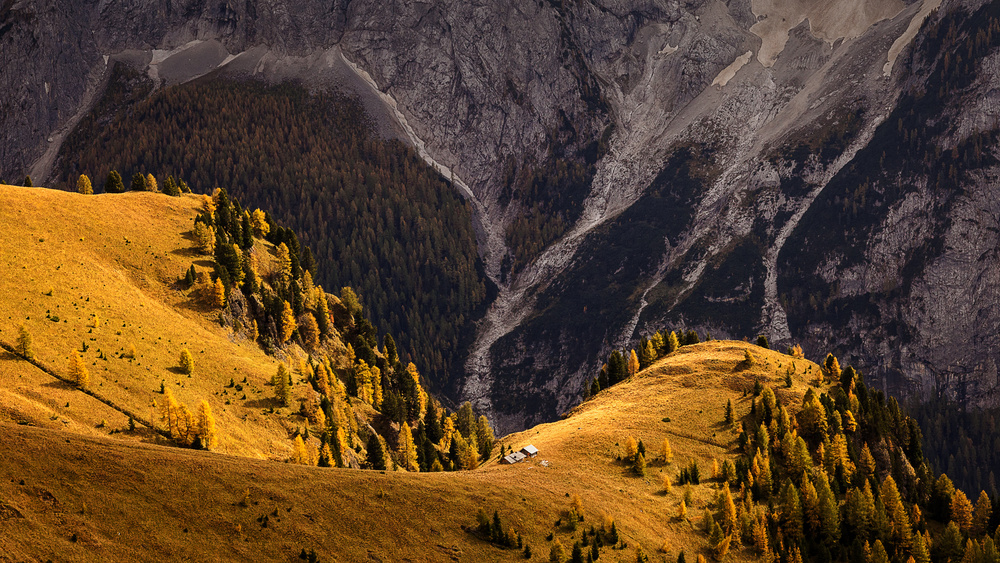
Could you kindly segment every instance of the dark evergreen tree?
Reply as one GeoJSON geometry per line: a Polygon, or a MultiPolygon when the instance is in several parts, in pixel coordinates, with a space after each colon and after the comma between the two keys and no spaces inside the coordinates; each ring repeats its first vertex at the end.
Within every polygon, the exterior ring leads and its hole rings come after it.
{"type": "Polygon", "coordinates": [[[395,367],[399,360],[398,353],[395,342],[391,334],[386,334],[383,340],[383,344],[389,365],[395,367]]]}
{"type": "Polygon", "coordinates": [[[765,335],[762,334],[757,336],[757,342],[756,342],[758,346],[766,349],[770,348],[768,340],[765,335]]]}
{"type": "Polygon", "coordinates": [[[167,177],[167,179],[164,184],[163,193],[167,195],[176,197],[181,195],[181,190],[172,175],[167,177]]]}
{"type": "Polygon", "coordinates": [[[608,361],[608,386],[614,385],[626,379],[628,376],[627,362],[621,352],[614,350],[610,355],[608,361]]]}
{"type": "Polygon", "coordinates": [[[310,248],[307,245],[303,250],[302,254],[301,265],[302,269],[309,272],[314,277],[317,275],[318,265],[310,248]]]}
{"type": "Polygon", "coordinates": [[[123,193],[125,189],[122,178],[116,170],[111,170],[108,175],[105,185],[105,193],[123,193]]]}
{"type": "Polygon", "coordinates": [[[146,181],[145,176],[141,173],[137,172],[133,174],[131,181],[130,191],[146,191],[146,181]]]}
{"type": "Polygon", "coordinates": [[[434,405],[434,401],[428,399],[425,412],[424,422],[427,432],[428,439],[433,443],[439,443],[443,436],[443,430],[438,416],[436,407],[434,405]]]}
{"type": "Polygon", "coordinates": [[[31,178],[30,175],[26,175],[26,176],[23,182],[23,186],[26,187],[33,187],[33,183],[31,178]]]}
{"type": "Polygon", "coordinates": [[[699,337],[696,331],[692,329],[686,332],[684,341],[683,345],[689,345],[698,344],[700,341],[699,337]]]}
{"type": "Polygon", "coordinates": [[[367,453],[366,460],[369,467],[374,470],[386,470],[385,459],[385,453],[381,442],[377,434],[372,433],[369,437],[366,446],[367,453]]]}

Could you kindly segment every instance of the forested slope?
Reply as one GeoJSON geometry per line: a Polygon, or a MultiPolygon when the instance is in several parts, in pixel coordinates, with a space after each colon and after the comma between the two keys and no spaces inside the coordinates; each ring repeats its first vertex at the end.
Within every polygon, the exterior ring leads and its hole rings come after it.
{"type": "Polygon", "coordinates": [[[144,99],[149,85],[130,71],[117,69],[107,96],[69,137],[61,152],[59,177],[73,183],[81,172],[92,176],[98,188],[110,169],[119,170],[126,178],[134,172],[173,175],[204,194],[220,186],[249,206],[268,210],[274,218],[300,235],[303,247],[309,247],[317,262],[316,282],[330,288],[356,287],[380,332],[396,334],[402,357],[420,365],[434,387],[444,387],[471,335],[470,325],[487,296],[487,283],[478,257],[470,210],[443,178],[398,141],[385,141],[373,135],[358,102],[335,94],[310,95],[303,87],[287,84],[271,87],[252,81],[213,81],[166,88],[144,99]]]}

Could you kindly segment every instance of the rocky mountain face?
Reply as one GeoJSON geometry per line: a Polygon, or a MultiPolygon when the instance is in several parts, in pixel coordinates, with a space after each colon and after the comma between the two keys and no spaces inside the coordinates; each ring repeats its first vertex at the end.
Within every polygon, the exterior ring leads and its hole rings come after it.
{"type": "Polygon", "coordinates": [[[0,175],[12,181],[30,170],[37,183],[46,180],[62,139],[101,94],[110,66],[121,62],[143,69],[162,86],[224,71],[347,89],[361,97],[383,132],[408,140],[466,196],[475,212],[485,270],[499,293],[478,325],[454,399],[470,399],[491,412],[501,432],[552,419],[578,401],[582,387],[614,347],[634,346],[639,337],[665,326],[739,338],[764,333],[778,346],[801,341],[811,357],[833,350],[865,371],[868,379],[900,392],[954,392],[971,402],[997,403],[998,245],[1000,210],[996,205],[997,59],[993,5],[977,0],[829,0],[689,0],[463,3],[260,1],[85,2],[6,0],[0,6],[0,175]]]}

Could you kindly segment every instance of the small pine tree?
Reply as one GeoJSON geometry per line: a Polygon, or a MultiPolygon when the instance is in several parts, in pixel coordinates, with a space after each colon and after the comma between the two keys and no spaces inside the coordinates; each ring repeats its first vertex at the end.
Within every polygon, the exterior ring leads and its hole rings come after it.
{"type": "Polygon", "coordinates": [[[630,377],[635,375],[639,370],[640,365],[637,354],[633,348],[629,355],[627,365],[627,370],[630,377]]]}
{"type": "Polygon", "coordinates": [[[293,441],[293,449],[292,462],[301,465],[309,465],[309,458],[307,449],[301,435],[296,435],[293,441]]]}
{"type": "Polygon", "coordinates": [[[180,354],[179,363],[182,373],[190,375],[193,374],[194,366],[194,362],[192,354],[186,349],[182,349],[180,354]]]}
{"type": "Polygon", "coordinates": [[[19,328],[16,349],[17,354],[26,360],[31,361],[35,359],[32,343],[32,339],[26,328],[22,324],[19,328]]]}
{"type": "Polygon", "coordinates": [[[109,173],[105,183],[105,193],[123,193],[125,189],[121,175],[115,170],[109,171],[109,173]]]}
{"type": "Polygon", "coordinates": [[[284,301],[281,317],[281,331],[280,329],[281,343],[283,344],[289,341],[297,328],[296,320],[291,306],[288,301],[284,301]]]}
{"type": "Polygon", "coordinates": [[[130,187],[130,191],[146,191],[146,180],[144,176],[140,173],[137,172],[133,174],[130,187]]]}
{"type": "Polygon", "coordinates": [[[306,312],[300,317],[299,330],[304,344],[309,348],[314,348],[319,344],[320,338],[320,331],[315,317],[310,312],[306,312]]]}
{"type": "Polygon", "coordinates": [[[735,421],[733,406],[730,398],[727,402],[724,419],[726,424],[731,425],[735,421]]]}
{"type": "Polygon", "coordinates": [[[225,307],[226,303],[226,289],[221,279],[216,279],[215,283],[212,286],[212,298],[211,302],[214,307],[219,308],[225,307]]]}
{"type": "Polygon", "coordinates": [[[550,549],[550,553],[549,558],[550,563],[563,563],[565,559],[565,551],[563,546],[561,542],[557,539],[556,539],[550,549]]]}
{"type": "Polygon", "coordinates": [[[952,496],[951,505],[951,518],[959,527],[962,532],[966,534],[970,531],[973,521],[973,506],[963,491],[957,489],[952,496]]]}
{"type": "Polygon", "coordinates": [[[680,344],[679,340],[675,331],[671,331],[666,340],[666,354],[670,354],[674,352],[679,348],[680,344]]]}
{"type": "Polygon", "coordinates": [[[764,334],[757,336],[757,346],[767,349],[770,348],[768,339],[764,334]]]}
{"type": "Polygon", "coordinates": [[[33,187],[33,183],[31,178],[30,175],[26,175],[23,184],[24,187],[33,187]]]}
{"type": "Polygon", "coordinates": [[[70,356],[68,369],[69,377],[76,383],[79,388],[84,389],[89,385],[89,372],[78,350],[74,350],[70,356]]]}
{"type": "Polygon", "coordinates": [[[258,208],[252,213],[251,222],[254,235],[260,238],[265,237],[270,231],[270,226],[267,220],[265,212],[258,208]]]}
{"type": "Polygon", "coordinates": [[[201,221],[197,221],[194,228],[194,237],[202,254],[209,255],[213,255],[215,251],[216,237],[215,229],[201,221]]]}
{"type": "Polygon", "coordinates": [[[638,444],[636,440],[633,436],[629,436],[625,442],[625,459],[630,460],[634,460],[636,455],[638,454],[638,444]]]}
{"type": "MultiPolygon", "coordinates": [[[[831,380],[839,380],[841,375],[841,368],[838,359],[831,353],[829,353],[824,362],[824,370],[821,370],[820,377],[822,377],[824,372],[831,380]]],[[[821,379],[820,383],[822,383],[821,379]]]]}
{"type": "Polygon", "coordinates": [[[322,447],[320,448],[318,464],[319,467],[331,467],[333,464],[333,458],[331,450],[328,443],[324,441],[322,447]]]}
{"type": "Polygon", "coordinates": [[[987,528],[990,521],[993,510],[992,504],[988,494],[984,491],[981,491],[974,509],[972,521],[972,533],[976,535],[982,534],[989,531],[987,528]]]}
{"type": "Polygon", "coordinates": [[[644,457],[641,453],[636,453],[633,465],[633,469],[638,477],[644,477],[646,469],[646,463],[644,457]]]}
{"type": "Polygon", "coordinates": [[[274,383],[275,397],[281,406],[287,406],[289,397],[289,388],[288,381],[289,375],[284,363],[279,363],[276,375],[274,379],[274,383]]]}
{"type": "Polygon", "coordinates": [[[164,186],[163,193],[170,196],[176,197],[181,195],[181,190],[172,176],[168,176],[167,180],[165,182],[164,186]]]}
{"type": "Polygon", "coordinates": [[[672,449],[668,438],[664,437],[661,447],[661,455],[663,462],[667,464],[672,462],[673,456],[672,449]]]}
{"type": "Polygon", "coordinates": [[[81,174],[77,181],[77,190],[79,194],[90,195],[94,194],[92,184],[88,176],[81,174]]]}
{"type": "Polygon", "coordinates": [[[199,403],[198,424],[198,438],[203,449],[214,449],[216,442],[216,437],[215,420],[210,407],[207,401],[203,400],[199,403]]]}
{"type": "Polygon", "coordinates": [[[419,470],[417,451],[410,426],[405,422],[400,425],[400,430],[397,442],[399,450],[398,454],[401,461],[400,465],[407,471],[415,472],[419,470]]]}
{"type": "Polygon", "coordinates": [[[385,470],[386,468],[384,448],[377,434],[373,433],[369,437],[366,446],[366,458],[368,466],[374,470],[385,470]]]}

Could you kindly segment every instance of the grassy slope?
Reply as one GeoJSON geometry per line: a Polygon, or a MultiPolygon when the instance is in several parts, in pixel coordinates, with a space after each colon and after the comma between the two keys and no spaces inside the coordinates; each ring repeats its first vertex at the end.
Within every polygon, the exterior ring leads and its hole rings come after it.
{"type": "MultiPolygon", "coordinates": [[[[199,270],[208,270],[212,263],[194,252],[190,233],[199,200],[195,195],[178,198],[149,193],[86,196],[58,191],[0,186],[0,220],[6,229],[0,244],[0,341],[14,345],[19,325],[24,325],[32,336],[36,355],[43,367],[65,376],[69,354],[86,342],[90,348],[84,355],[89,366],[94,393],[149,420],[151,400],[160,399],[160,381],[172,388],[178,400],[195,410],[200,399],[208,400],[215,414],[220,435],[218,451],[257,457],[282,457],[291,449],[287,431],[276,418],[261,414],[271,392],[265,385],[276,369],[276,363],[254,346],[213,322],[215,313],[202,309],[175,282],[193,262],[199,270]],[[191,378],[177,370],[180,349],[190,348],[197,367],[191,378]],[[247,377],[246,397],[224,387],[232,377],[238,382],[247,377]],[[135,361],[118,357],[132,346],[138,351],[135,361]],[[90,327],[93,313],[101,318],[101,328],[90,327]],[[98,350],[106,352],[107,360],[98,359],[98,350]],[[59,317],[58,323],[46,318],[46,314],[59,317]]],[[[34,390],[9,385],[11,371],[3,370],[4,393],[18,395],[20,401],[4,402],[9,419],[39,418],[14,406],[28,399],[50,401],[67,387],[33,372],[22,376],[40,383],[34,390]]],[[[124,428],[127,418],[112,415],[78,392],[79,400],[70,400],[60,415],[89,424],[106,418],[110,430],[124,428]]],[[[136,432],[136,437],[151,439],[151,433],[136,432]]]]}
{"type": "MultiPolygon", "coordinates": [[[[517,448],[532,442],[542,450],[538,458],[511,467],[490,462],[472,473],[408,474],[313,468],[147,445],[73,436],[67,433],[15,426],[0,426],[0,499],[24,515],[2,523],[10,532],[0,544],[16,557],[63,553],[68,560],[164,559],[231,560],[291,560],[303,548],[315,548],[325,561],[383,560],[387,561],[518,560],[516,553],[497,549],[464,532],[460,526],[473,524],[476,509],[499,509],[534,549],[536,558],[547,559],[549,544],[544,537],[552,531],[569,549],[571,532],[553,525],[569,506],[570,495],[580,495],[588,525],[600,523],[605,515],[615,517],[629,550],[602,550],[601,561],[631,561],[636,543],[648,553],[674,560],[680,547],[690,556],[707,548],[707,536],[698,530],[698,520],[720,485],[707,479],[694,488],[689,522],[675,518],[683,488],[662,495],[658,472],[675,472],[695,459],[708,474],[712,459],[730,456],[734,431],[720,424],[726,398],[732,398],[739,414],[747,413],[749,400],[739,390],[756,376],[778,379],[790,358],[737,342],[712,342],[686,348],[575,409],[566,419],[505,437],[502,441],[517,448]],[[676,457],[671,465],[651,461],[646,479],[636,477],[615,457],[628,434],[642,438],[652,452],[665,435],[671,439],[676,457]],[[732,372],[748,346],[761,362],[751,372],[732,372]],[[256,519],[277,509],[281,520],[263,529],[256,519]],[[248,487],[250,491],[250,507],[238,505],[248,487]],[[672,546],[668,556],[655,552],[666,541],[672,546]]],[[[787,397],[793,404],[805,390],[804,361],[798,360],[799,374],[787,397]]],[[[730,561],[754,560],[748,551],[731,554],[730,561]]]]}
{"type": "MultiPolygon", "coordinates": [[[[657,559],[706,550],[707,538],[696,526],[720,485],[707,479],[694,488],[689,522],[675,517],[683,488],[662,494],[660,472],[672,475],[695,459],[707,476],[712,460],[734,455],[735,429],[721,424],[726,400],[732,399],[739,416],[748,413],[750,397],[742,395],[757,377],[779,388],[791,358],[739,342],[717,341],[687,347],[574,409],[567,418],[503,438],[500,443],[518,448],[532,442],[542,450],[538,458],[510,467],[491,462],[474,471],[444,474],[404,474],[314,468],[166,447],[152,432],[115,432],[116,441],[106,435],[126,425],[126,416],[9,354],[0,353],[0,525],[0,561],[53,557],[60,560],[295,560],[301,548],[315,548],[325,560],[443,561],[516,560],[517,554],[490,546],[461,529],[474,523],[478,508],[498,509],[534,549],[536,559],[547,560],[551,531],[570,549],[570,531],[553,525],[568,509],[572,494],[581,497],[587,526],[614,517],[629,550],[602,550],[601,561],[632,560],[636,543],[657,559]],[[617,458],[628,435],[642,439],[649,451],[647,476],[639,479],[617,458]],[[653,460],[664,437],[670,437],[675,456],[672,465],[653,460]],[[759,360],[749,371],[736,368],[749,348],[759,360]],[[278,510],[265,529],[257,519],[278,510]],[[239,504],[249,488],[250,506],[239,504]],[[666,541],[670,554],[655,554],[666,541]]],[[[9,229],[0,245],[0,339],[12,345],[19,323],[29,328],[41,363],[62,374],[69,351],[87,339],[94,391],[109,400],[145,413],[163,378],[189,406],[207,397],[217,414],[223,454],[284,458],[288,435],[279,418],[261,413],[267,391],[224,405],[223,384],[247,377],[250,389],[261,389],[274,370],[274,361],[219,326],[172,284],[195,257],[187,237],[198,200],[143,193],[86,197],[68,193],[0,186],[0,216],[9,229]],[[197,359],[196,375],[191,379],[173,372],[181,346],[189,346],[197,359]],[[141,356],[133,363],[116,355],[133,343],[141,356]],[[95,311],[105,322],[91,332],[87,322],[95,311]],[[98,347],[109,352],[109,361],[95,360],[98,347]],[[60,317],[58,324],[45,318],[47,311],[60,317]]],[[[794,412],[818,366],[798,359],[794,387],[775,391],[794,412]]],[[[749,552],[731,554],[730,560],[751,560],[749,552]]]]}

